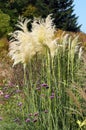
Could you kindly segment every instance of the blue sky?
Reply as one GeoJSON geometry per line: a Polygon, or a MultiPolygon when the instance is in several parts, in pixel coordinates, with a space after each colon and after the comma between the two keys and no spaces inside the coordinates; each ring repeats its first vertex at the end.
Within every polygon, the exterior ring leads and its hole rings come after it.
{"type": "Polygon", "coordinates": [[[86,33],[86,0],[74,0],[74,3],[72,4],[76,5],[74,7],[74,14],[75,12],[76,16],[79,16],[78,21],[79,25],[81,25],[82,23],[81,31],[86,33]]]}

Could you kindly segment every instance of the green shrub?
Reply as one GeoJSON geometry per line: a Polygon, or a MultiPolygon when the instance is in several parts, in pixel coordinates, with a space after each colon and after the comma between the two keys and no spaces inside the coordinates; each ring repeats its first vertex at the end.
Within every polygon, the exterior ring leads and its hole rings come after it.
{"type": "Polygon", "coordinates": [[[1,38],[4,34],[5,35],[10,32],[12,28],[10,26],[10,16],[9,15],[4,13],[0,10],[0,36],[1,38]]]}

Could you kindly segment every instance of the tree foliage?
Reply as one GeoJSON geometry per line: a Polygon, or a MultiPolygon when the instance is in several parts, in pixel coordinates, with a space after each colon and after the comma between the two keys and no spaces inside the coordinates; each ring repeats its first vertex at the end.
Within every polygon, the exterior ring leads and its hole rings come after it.
{"type": "Polygon", "coordinates": [[[9,15],[4,13],[0,10],[0,37],[11,31],[12,28],[10,26],[10,16],[9,15]]]}
{"type": "Polygon", "coordinates": [[[29,18],[33,18],[34,16],[37,17],[38,15],[38,10],[34,5],[30,4],[24,9],[24,10],[22,14],[24,14],[22,15],[29,18]]]}
{"type": "Polygon", "coordinates": [[[56,25],[56,27],[64,30],[71,31],[79,31],[80,29],[80,25],[79,27],[77,21],[78,17],[75,17],[77,16],[73,13],[74,11],[74,9],[73,0],[37,0],[36,5],[41,16],[45,17],[49,14],[52,13],[53,15],[54,20],[55,18],[54,22],[56,25]]]}
{"type": "Polygon", "coordinates": [[[22,0],[0,0],[0,7],[3,12],[3,13],[8,14],[11,19],[10,18],[11,24],[11,25],[13,28],[18,18],[18,16],[22,15],[29,18],[33,18],[35,15],[36,17],[40,16],[44,18],[47,17],[48,14],[53,14],[52,17],[54,18],[54,22],[57,28],[58,28],[69,31],[73,31],[75,32],[80,30],[80,27],[77,22],[78,18],[74,13],[74,6],[73,4],[74,0],[24,0],[26,1],[22,0]]]}

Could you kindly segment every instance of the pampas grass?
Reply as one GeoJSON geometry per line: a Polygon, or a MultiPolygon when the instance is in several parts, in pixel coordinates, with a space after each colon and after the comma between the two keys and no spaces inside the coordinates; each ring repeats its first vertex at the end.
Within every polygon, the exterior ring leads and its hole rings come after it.
{"type": "MultiPolygon", "coordinates": [[[[13,91],[13,92],[10,97],[5,99],[7,102],[6,106],[4,106],[4,110],[9,110],[7,111],[3,111],[10,123],[13,119],[14,121],[15,119],[16,129],[18,128],[21,129],[20,126],[25,130],[31,129],[32,130],[66,130],[78,130],[77,120],[84,120],[84,115],[81,106],[80,102],[81,100],[81,96],[77,92],[82,90],[75,91],[72,87],[73,82],[78,82],[78,77],[76,76],[77,72],[80,67],[81,61],[79,58],[81,58],[81,56],[82,48],[80,51],[81,45],[76,35],[73,39],[69,34],[67,34],[63,33],[61,37],[62,38],[55,38],[55,36],[56,30],[54,25],[53,24],[53,20],[49,14],[46,19],[34,18],[33,22],[32,23],[32,28],[30,32],[27,28],[27,25],[29,21],[28,19],[20,19],[22,20],[18,22],[17,26],[21,29],[20,30],[16,30],[12,35],[10,42],[9,50],[9,54],[14,61],[14,65],[21,63],[23,63],[22,64],[24,68],[24,75],[25,83],[21,91],[22,92],[19,92],[20,88],[21,87],[17,86],[18,91],[13,91]],[[7,116],[11,114],[11,117],[7,116]]],[[[9,90],[6,94],[10,95],[10,94],[9,90]]],[[[5,117],[4,122],[6,119],[5,117]]],[[[11,127],[12,128],[13,124],[11,127]]]]}

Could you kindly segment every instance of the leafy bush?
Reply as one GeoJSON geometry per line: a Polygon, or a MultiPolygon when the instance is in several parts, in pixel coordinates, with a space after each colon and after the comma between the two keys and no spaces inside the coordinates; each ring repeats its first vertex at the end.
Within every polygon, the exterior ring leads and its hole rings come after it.
{"type": "Polygon", "coordinates": [[[1,38],[4,34],[5,35],[10,32],[12,28],[10,26],[10,16],[9,15],[4,13],[0,10],[0,36],[1,38]]]}

